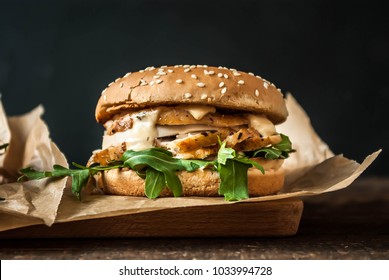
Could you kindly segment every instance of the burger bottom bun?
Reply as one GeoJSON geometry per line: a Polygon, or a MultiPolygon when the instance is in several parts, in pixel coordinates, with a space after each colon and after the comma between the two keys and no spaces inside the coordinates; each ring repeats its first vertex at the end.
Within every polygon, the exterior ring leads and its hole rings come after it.
{"type": "MultiPolygon", "coordinates": [[[[133,170],[117,169],[113,169],[98,173],[95,178],[97,189],[96,191],[101,190],[104,194],[132,196],[145,196],[144,188],[146,182],[136,174],[133,170]]],[[[208,169],[199,169],[193,172],[181,171],[177,173],[183,188],[182,196],[198,196],[202,197],[213,196],[219,196],[218,192],[220,181],[218,172],[208,169]]],[[[277,170],[272,169],[262,174],[258,169],[250,168],[248,171],[248,189],[250,197],[269,195],[277,193],[283,187],[284,181],[284,174],[281,168],[277,170]]],[[[173,196],[172,192],[165,188],[160,195],[160,197],[173,196]]]]}

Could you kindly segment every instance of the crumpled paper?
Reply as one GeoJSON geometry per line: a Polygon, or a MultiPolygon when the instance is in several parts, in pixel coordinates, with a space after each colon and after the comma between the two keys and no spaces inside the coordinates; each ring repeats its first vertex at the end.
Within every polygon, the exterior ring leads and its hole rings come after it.
{"type": "MultiPolygon", "coordinates": [[[[4,207],[4,202],[0,202],[0,231],[34,224],[45,223],[50,226],[53,222],[65,222],[152,211],[156,211],[169,208],[183,208],[191,206],[204,206],[237,203],[247,203],[319,194],[344,188],[350,185],[379,155],[380,150],[370,155],[360,164],[341,155],[334,156],[330,149],[319,137],[311,125],[309,118],[301,107],[292,96],[288,95],[286,101],[289,113],[288,121],[277,127],[278,131],[289,136],[297,152],[284,162],[284,166],[286,173],[286,184],[279,194],[248,199],[237,202],[227,202],[221,197],[206,198],[198,197],[160,198],[153,200],[141,197],[112,196],[108,195],[84,195],[81,202],[75,199],[69,188],[65,188],[65,179],[57,181],[43,180],[24,183],[5,184],[12,196],[8,196],[7,200],[11,199],[14,205],[8,201],[8,208],[4,207]],[[34,199],[25,199],[33,194],[34,199]],[[52,214],[44,215],[45,211],[52,214]],[[61,199],[59,205],[57,199],[61,199]]],[[[46,136],[39,139],[47,144],[39,145],[35,136],[34,141],[25,144],[26,150],[30,151],[37,149],[28,146],[41,147],[40,152],[33,153],[36,157],[17,161],[25,166],[32,163],[37,164],[46,162],[39,167],[45,169],[50,168],[53,163],[66,165],[66,160],[53,143],[49,140],[48,131],[43,129],[42,122],[38,117],[43,112],[39,108],[27,115],[34,117],[36,121],[30,121],[36,129],[45,130],[46,136]],[[45,147],[45,153],[41,148],[45,147]]],[[[4,184],[0,189],[0,197],[4,195],[4,184]]],[[[9,121],[12,136],[12,122],[9,121]]],[[[7,153],[12,151],[11,144],[7,153]]],[[[35,135],[31,127],[30,134],[35,135]]],[[[25,140],[30,138],[25,136],[25,140]]]]}
{"type": "Polygon", "coordinates": [[[24,182],[17,182],[16,180],[20,175],[19,170],[25,167],[30,166],[40,170],[51,170],[54,164],[59,164],[63,166],[68,166],[65,156],[60,151],[56,145],[50,140],[48,127],[41,118],[44,111],[43,107],[39,106],[27,114],[20,116],[7,118],[3,107],[0,101],[0,144],[10,144],[6,149],[1,152],[0,159],[0,168],[2,176],[0,176],[0,197],[6,200],[0,201],[0,229],[9,227],[13,228],[21,226],[19,220],[28,217],[36,222],[52,225],[56,219],[58,207],[60,203],[67,179],[65,178],[57,180],[47,179],[24,182]]]}

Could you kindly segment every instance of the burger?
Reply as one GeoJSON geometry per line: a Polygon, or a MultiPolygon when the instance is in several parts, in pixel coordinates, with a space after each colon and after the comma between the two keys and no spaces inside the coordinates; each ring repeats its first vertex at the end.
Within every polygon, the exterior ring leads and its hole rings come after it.
{"type": "Polygon", "coordinates": [[[149,67],[138,72],[128,73],[111,83],[103,91],[97,103],[95,114],[97,122],[105,127],[101,149],[94,151],[87,164],[88,168],[98,167],[99,172],[93,172],[93,191],[111,195],[144,196],[152,198],[167,196],[223,196],[228,200],[238,200],[251,197],[275,194],[282,188],[284,183],[283,162],[293,150],[288,137],[276,131],[275,125],[285,121],[288,114],[282,93],[276,86],[259,76],[224,67],[213,67],[205,65],[177,65],[173,66],[149,67]]]}

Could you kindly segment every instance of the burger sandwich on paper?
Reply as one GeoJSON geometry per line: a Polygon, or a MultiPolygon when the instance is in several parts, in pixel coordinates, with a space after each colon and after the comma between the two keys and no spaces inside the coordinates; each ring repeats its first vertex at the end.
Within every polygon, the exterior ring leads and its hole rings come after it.
{"type": "MultiPolygon", "coordinates": [[[[174,66],[150,67],[137,72],[129,73],[117,79],[103,91],[98,101],[95,113],[96,120],[105,127],[101,149],[94,151],[86,166],[76,165],[79,170],[71,170],[56,166],[50,176],[72,176],[72,191],[79,197],[82,189],[87,185],[95,193],[112,195],[145,196],[152,198],[167,196],[224,196],[226,200],[239,200],[251,197],[275,194],[284,186],[283,162],[293,150],[289,137],[276,130],[276,125],[285,121],[288,115],[283,95],[275,85],[257,75],[223,67],[212,67],[204,65],[176,65],[174,66]]],[[[26,169],[22,172],[29,178],[38,171],[26,169]]]]}

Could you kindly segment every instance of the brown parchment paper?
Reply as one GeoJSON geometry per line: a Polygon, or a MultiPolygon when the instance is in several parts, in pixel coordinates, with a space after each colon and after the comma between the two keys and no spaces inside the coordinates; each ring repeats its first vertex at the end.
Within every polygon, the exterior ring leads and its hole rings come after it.
{"type": "MultiPolygon", "coordinates": [[[[288,120],[277,128],[278,131],[289,136],[297,152],[285,161],[284,167],[286,172],[286,183],[280,194],[249,199],[237,202],[227,202],[221,197],[210,198],[192,197],[168,198],[160,198],[152,200],[146,198],[102,195],[84,195],[81,202],[75,199],[69,188],[64,188],[64,180],[56,182],[45,181],[39,182],[30,182],[30,187],[37,186],[36,201],[40,194],[51,188],[58,198],[58,192],[64,191],[59,205],[55,203],[47,203],[48,196],[35,206],[43,210],[46,206],[51,209],[51,213],[56,213],[55,222],[65,222],[127,214],[131,214],[149,211],[156,211],[168,208],[183,208],[191,206],[204,206],[235,203],[247,203],[310,195],[315,195],[344,188],[348,186],[372,163],[379,154],[380,150],[370,155],[360,164],[341,155],[334,156],[329,147],[318,136],[311,125],[309,118],[301,107],[292,96],[288,95],[286,100],[288,109],[290,114],[288,120]],[[42,188],[42,184],[56,184],[56,186],[50,185],[42,188]],[[57,212],[53,211],[58,206],[57,212]]],[[[28,211],[16,211],[9,206],[8,213],[0,206],[0,230],[4,230],[44,222],[50,226],[53,221],[53,215],[33,215],[28,211]]],[[[52,161],[62,161],[60,151],[55,150],[55,145],[51,143],[52,161]]],[[[18,206],[27,208],[32,207],[26,200],[18,206]]]]}
{"type": "Polygon", "coordinates": [[[48,179],[24,182],[15,182],[19,175],[18,170],[25,167],[30,166],[40,170],[51,170],[54,164],[59,164],[63,166],[68,166],[65,156],[60,151],[56,145],[50,140],[48,127],[41,118],[44,111],[42,106],[39,106],[27,114],[20,116],[7,118],[3,107],[0,101],[0,143],[9,143],[8,147],[0,156],[0,167],[2,176],[0,178],[0,197],[6,199],[0,202],[0,230],[8,229],[36,223],[44,223],[48,225],[53,224],[56,218],[59,204],[61,200],[66,183],[67,178],[56,180],[48,179]]]}

